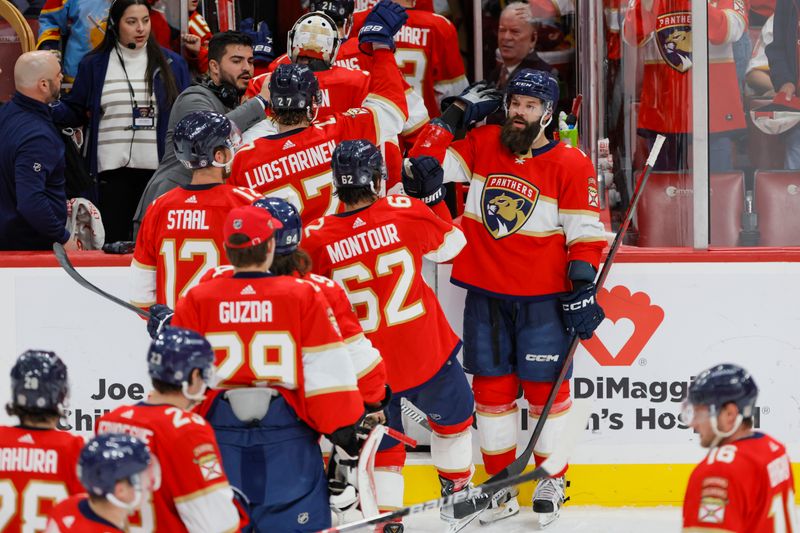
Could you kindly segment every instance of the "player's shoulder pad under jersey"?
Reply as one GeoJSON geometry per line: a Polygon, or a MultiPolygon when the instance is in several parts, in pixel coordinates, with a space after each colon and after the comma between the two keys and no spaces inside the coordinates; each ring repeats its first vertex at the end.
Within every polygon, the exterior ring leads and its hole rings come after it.
{"type": "Polygon", "coordinates": [[[234,272],[234,267],[231,265],[221,265],[208,270],[203,274],[203,275],[199,281],[199,283],[203,283],[214,279],[223,278],[228,278],[233,276],[234,272]]]}

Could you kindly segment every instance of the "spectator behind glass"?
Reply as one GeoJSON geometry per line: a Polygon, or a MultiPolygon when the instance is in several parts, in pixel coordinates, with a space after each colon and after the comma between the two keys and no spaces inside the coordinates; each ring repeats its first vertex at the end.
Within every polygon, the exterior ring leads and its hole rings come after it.
{"type": "MultiPolygon", "coordinates": [[[[558,75],[557,70],[542,59],[535,50],[537,39],[537,25],[531,15],[530,6],[526,3],[510,3],[501,12],[498,25],[498,48],[496,52],[497,64],[487,78],[488,81],[496,83],[499,89],[504,89],[517,72],[526,68],[548,72],[557,79],[558,75]]],[[[486,121],[489,124],[504,124],[506,117],[503,107],[489,116],[486,121]]]]}
{"type": "MultiPolygon", "coordinates": [[[[626,13],[623,28],[623,37],[627,43],[642,50],[644,67],[638,122],[638,132],[651,146],[657,133],[664,134],[667,139],[654,168],[658,170],[677,171],[691,168],[688,151],[692,129],[691,82],[692,55],[691,0],[632,0],[626,13]]],[[[709,166],[713,172],[723,172],[733,168],[733,135],[746,127],[744,113],[734,60],[732,45],[741,38],[747,27],[747,17],[742,0],[708,0],[708,67],[710,96],[709,101],[709,166]]]]}
{"type": "MultiPolygon", "coordinates": [[[[187,4],[188,14],[188,33],[181,34],[180,29],[170,26],[164,13],[155,8],[151,9],[151,31],[159,44],[176,52],[181,53],[181,41],[184,46],[184,57],[193,73],[202,74],[208,70],[208,41],[211,37],[212,33],[206,21],[197,8],[200,0],[188,0],[187,4]]],[[[152,0],[148,0],[152,7],[159,2],[152,0]]]]}
{"type": "Polygon", "coordinates": [[[132,226],[131,222],[138,200],[163,155],[170,111],[177,96],[190,82],[186,61],[170,50],[159,47],[151,33],[150,8],[146,0],[116,0],[110,9],[108,30],[102,43],[81,61],[72,91],[54,110],[57,123],[67,126],[90,125],[87,156],[91,174],[98,177],[99,206],[106,230],[106,242],[131,240],[132,226]]]}
{"type": "MultiPolygon", "coordinates": [[[[775,8],[773,24],[773,41],[765,47],[769,65],[769,71],[773,86],[776,90],[776,102],[782,96],[788,102],[797,97],[798,77],[798,55],[797,44],[800,37],[798,30],[798,9],[792,0],[777,0],[775,8]]],[[[800,126],[795,126],[784,134],[786,147],[785,170],[800,170],[800,126]]]]}
{"type": "Polygon", "coordinates": [[[64,78],[66,83],[72,83],[77,73],[78,66],[83,57],[103,41],[105,30],[105,24],[110,4],[109,0],[47,0],[39,16],[39,33],[37,49],[44,50],[56,50],[62,53],[64,78]],[[62,42],[66,38],[66,45],[62,42]]]}
{"type": "MultiPolygon", "coordinates": [[[[209,42],[209,72],[207,77],[183,91],[176,100],[171,113],[166,134],[167,146],[172,146],[172,137],[175,126],[180,120],[193,111],[213,111],[225,115],[244,132],[263,119],[269,92],[268,84],[264,84],[258,96],[239,105],[240,100],[253,74],[253,48],[251,39],[243,33],[231,31],[216,33],[209,42]]],[[[141,196],[133,221],[135,237],[148,206],[159,196],[176,187],[189,184],[192,173],[175,156],[174,149],[166,151],[155,173],[141,196]]]]}
{"type": "Polygon", "coordinates": [[[0,250],[48,250],[54,242],[67,243],[68,248],[76,249],[75,242],[65,228],[67,217],[64,170],[64,144],[52,121],[49,104],[58,98],[62,77],[61,70],[56,54],[44,51],[23,53],[17,60],[14,68],[15,94],[11,101],[0,109],[0,177],[0,250]]]}
{"type": "Polygon", "coordinates": [[[762,27],[760,36],[754,46],[753,53],[747,68],[746,77],[746,81],[750,94],[758,96],[773,97],[775,92],[770,75],[770,68],[766,52],[766,47],[773,42],[773,34],[774,16],[770,15],[762,27]]]}

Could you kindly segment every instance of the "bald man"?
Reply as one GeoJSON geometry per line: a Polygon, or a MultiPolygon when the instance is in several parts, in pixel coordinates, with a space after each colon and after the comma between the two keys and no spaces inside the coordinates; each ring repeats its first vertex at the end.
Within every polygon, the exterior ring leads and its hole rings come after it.
{"type": "Polygon", "coordinates": [[[76,245],[65,228],[67,215],[66,208],[64,142],[52,121],[49,104],[58,98],[62,79],[61,69],[57,57],[46,50],[23,53],[14,66],[15,93],[11,101],[0,109],[0,221],[0,250],[44,250],[52,248],[52,242],[59,242],[73,249],[76,245]]]}

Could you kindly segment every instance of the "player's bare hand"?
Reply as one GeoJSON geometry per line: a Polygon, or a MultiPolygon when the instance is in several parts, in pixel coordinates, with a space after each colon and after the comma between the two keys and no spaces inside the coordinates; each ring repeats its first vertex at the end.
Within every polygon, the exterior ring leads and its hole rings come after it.
{"type": "Polygon", "coordinates": [[[387,420],[386,416],[383,410],[367,414],[365,417],[365,427],[373,428],[374,427],[381,424],[385,424],[387,420]]]}
{"type": "Polygon", "coordinates": [[[185,48],[193,55],[198,55],[200,51],[201,45],[201,39],[199,36],[190,34],[182,34],[181,37],[185,48]]]}
{"type": "Polygon", "coordinates": [[[796,92],[796,85],[790,82],[787,82],[781,86],[778,92],[783,94],[784,98],[788,101],[792,99],[796,92]]]}
{"type": "Polygon", "coordinates": [[[260,97],[261,96],[268,102],[270,101],[270,97],[269,84],[271,76],[271,72],[270,74],[266,74],[264,78],[264,82],[259,93],[260,97]]]}
{"type": "Polygon", "coordinates": [[[64,245],[64,249],[68,251],[78,251],[83,249],[81,244],[77,237],[73,235],[64,245]]]}

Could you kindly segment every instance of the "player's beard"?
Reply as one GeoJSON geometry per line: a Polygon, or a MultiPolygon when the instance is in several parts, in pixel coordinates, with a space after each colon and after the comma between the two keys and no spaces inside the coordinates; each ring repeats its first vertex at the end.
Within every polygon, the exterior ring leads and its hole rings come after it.
{"type": "Polygon", "coordinates": [[[541,126],[540,121],[530,122],[526,122],[526,127],[520,128],[514,124],[514,120],[525,120],[521,117],[515,116],[513,117],[508,117],[502,127],[500,137],[502,144],[511,150],[512,153],[519,154],[525,153],[530,150],[533,142],[538,136],[541,130],[541,126]]]}

